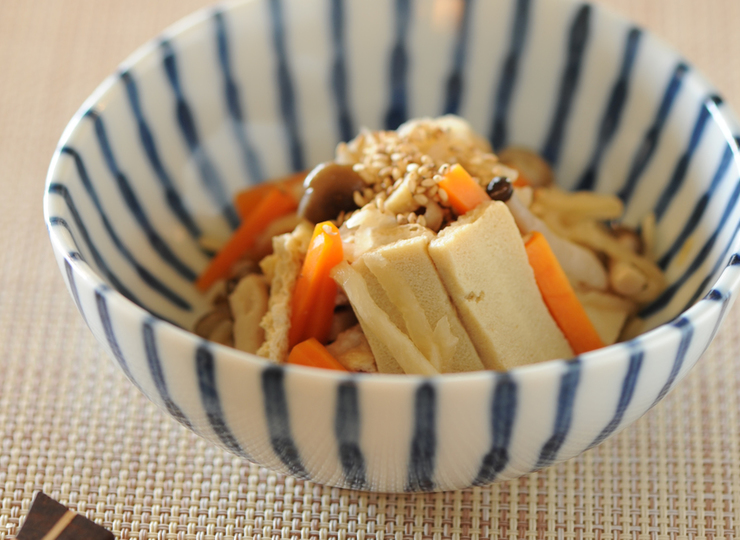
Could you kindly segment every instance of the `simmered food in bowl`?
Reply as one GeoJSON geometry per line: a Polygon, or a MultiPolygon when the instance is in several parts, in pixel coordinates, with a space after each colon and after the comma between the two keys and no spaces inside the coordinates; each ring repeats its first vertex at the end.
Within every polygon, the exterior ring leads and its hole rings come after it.
{"type": "Polygon", "coordinates": [[[214,307],[194,327],[199,335],[281,363],[286,362],[359,372],[432,374],[484,370],[503,370],[540,361],[569,357],[605,346],[639,331],[638,306],[654,299],[666,287],[663,273],[652,260],[652,215],[646,216],[638,233],[617,223],[624,209],[618,197],[585,192],[568,193],[553,187],[552,173],[544,160],[522,148],[509,148],[495,156],[488,143],[457,116],[407,121],[395,131],[364,131],[350,142],[338,144],[334,161],[318,165],[314,170],[241,192],[234,202],[244,221],[199,278],[198,286],[212,295],[214,307]]]}

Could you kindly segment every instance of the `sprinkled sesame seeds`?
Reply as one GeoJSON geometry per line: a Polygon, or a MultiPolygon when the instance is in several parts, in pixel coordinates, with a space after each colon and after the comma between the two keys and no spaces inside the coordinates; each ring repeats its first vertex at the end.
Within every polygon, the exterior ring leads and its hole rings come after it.
{"type": "MultiPolygon", "coordinates": [[[[456,217],[449,207],[449,196],[438,185],[452,164],[459,163],[482,185],[487,185],[490,180],[505,168],[478,137],[463,123],[450,128],[446,119],[412,121],[397,131],[362,131],[354,140],[337,145],[337,158],[351,165],[366,184],[365,188],[354,193],[353,200],[361,208],[368,204],[372,204],[383,213],[392,214],[398,223],[414,223],[425,227],[428,221],[421,215],[430,204],[441,205],[444,214],[443,225],[456,217]]],[[[439,217],[433,221],[436,231],[439,224],[439,217]]],[[[349,216],[341,216],[345,222],[349,216]]]]}

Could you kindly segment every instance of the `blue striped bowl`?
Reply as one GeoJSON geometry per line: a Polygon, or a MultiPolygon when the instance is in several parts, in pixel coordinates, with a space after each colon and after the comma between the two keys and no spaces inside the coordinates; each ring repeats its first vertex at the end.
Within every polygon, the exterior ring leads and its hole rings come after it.
{"type": "Polygon", "coordinates": [[[199,12],[140,49],[86,101],[64,132],[50,167],[44,200],[45,217],[57,261],[70,291],[89,328],[126,375],[149,398],[195,432],[238,455],[273,469],[330,485],[382,491],[448,490],[508,479],[577,455],[637,419],[666,394],[689,370],[709,344],[739,287],[738,123],[709,84],[675,52],[635,26],[592,5],[568,1],[428,2],[424,1],[254,0],[199,12]],[[394,128],[409,117],[458,112],[499,148],[512,142],[536,148],[552,163],[563,186],[618,194],[626,203],[625,222],[634,225],[651,209],[657,216],[657,251],[671,285],[656,301],[642,310],[650,331],[633,340],[584,355],[500,373],[487,372],[437,377],[341,375],[307,368],[271,365],[259,358],[207,342],[186,331],[207,307],[192,282],[209,260],[196,241],[201,234],[225,235],[238,224],[230,199],[237,189],[327,160],[337,142],[352,137],[359,127],[394,128]]]}

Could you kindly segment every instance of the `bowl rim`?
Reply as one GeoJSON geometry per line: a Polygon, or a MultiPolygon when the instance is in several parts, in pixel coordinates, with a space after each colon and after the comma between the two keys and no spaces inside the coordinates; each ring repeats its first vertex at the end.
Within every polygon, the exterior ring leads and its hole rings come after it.
{"type": "MultiPolygon", "coordinates": [[[[103,101],[118,81],[120,74],[154,53],[162,40],[169,39],[201,26],[216,13],[230,11],[259,0],[226,0],[213,5],[202,7],[173,23],[138,47],[119,64],[116,70],[107,76],[83,102],[66,125],[57,143],[46,174],[43,197],[43,216],[53,249],[68,262],[75,276],[89,282],[91,290],[101,291],[116,307],[124,310],[126,317],[142,321],[152,318],[177,339],[183,339],[194,349],[201,344],[207,344],[215,353],[215,360],[233,360],[250,363],[255,369],[276,366],[299,375],[313,376],[343,381],[350,377],[354,380],[376,383],[407,381],[410,385],[418,385],[420,381],[431,381],[437,384],[478,380],[482,377],[493,377],[506,373],[516,378],[541,376],[553,371],[560,374],[566,365],[575,362],[621,363],[627,351],[639,344],[643,347],[659,347],[663,343],[674,344],[678,338],[673,322],[683,317],[695,324],[719,317],[712,338],[717,332],[724,310],[721,304],[704,296],[671,319],[636,337],[569,358],[554,359],[512,368],[504,372],[489,370],[458,373],[448,373],[429,376],[419,375],[372,373],[347,373],[284,363],[278,364],[268,359],[204,339],[190,331],[157,316],[127,298],[109,284],[88,264],[67,255],[73,246],[57,233],[50,220],[57,203],[50,196],[49,187],[54,181],[63,147],[74,135],[87,111],[103,101]]],[[[709,291],[717,289],[728,291],[722,298],[725,302],[740,290],[740,271],[733,271],[733,258],[740,250],[740,231],[736,230],[723,257],[730,257],[711,286],[709,291]]],[[[735,165],[740,169],[740,150],[727,120],[735,117],[733,110],[725,102],[722,109],[711,115],[720,127],[733,152],[735,165]]],[[[682,54],[663,39],[606,6],[587,3],[613,21],[638,27],[661,47],[683,58],[682,54]]],[[[712,86],[697,67],[686,60],[699,84],[708,91],[712,86]]],[[[576,0],[556,0],[563,5],[575,5],[583,2],[576,0]]]]}

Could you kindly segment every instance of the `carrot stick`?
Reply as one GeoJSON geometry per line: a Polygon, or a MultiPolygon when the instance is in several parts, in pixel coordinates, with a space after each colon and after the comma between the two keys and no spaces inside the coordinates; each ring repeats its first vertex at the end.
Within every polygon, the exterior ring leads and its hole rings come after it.
{"type": "Polygon", "coordinates": [[[484,188],[479,185],[461,165],[455,164],[449,168],[438,185],[440,189],[444,189],[447,194],[451,206],[456,211],[458,215],[462,215],[476,207],[481,203],[490,199],[484,188]]]}
{"type": "Polygon", "coordinates": [[[328,369],[340,371],[348,371],[342,364],[337,361],[321,343],[314,338],[310,338],[293,347],[286,362],[288,363],[298,365],[328,369]]]}
{"type": "Polygon", "coordinates": [[[275,187],[270,183],[264,183],[244,190],[237,193],[234,199],[234,205],[239,215],[242,220],[246,219],[264,197],[270,189],[275,187]]]}
{"type": "Polygon", "coordinates": [[[289,337],[289,347],[312,337],[323,343],[328,339],[332,322],[337,286],[329,274],[332,268],[343,260],[343,250],[339,231],[333,223],[326,221],[316,225],[303,265],[294,290],[289,337]]]}
{"type": "Polygon", "coordinates": [[[603,347],[603,343],[577,297],[566,276],[544,236],[538,232],[534,232],[529,239],[524,243],[530,264],[534,271],[535,279],[544,301],[553,318],[570,344],[575,353],[579,354],[603,347]]]}
{"type": "Polygon", "coordinates": [[[302,184],[309,171],[302,171],[274,180],[270,180],[243,190],[237,193],[234,199],[234,204],[239,215],[243,220],[249,215],[264,196],[271,188],[277,187],[289,193],[298,201],[302,190],[302,184]]]}
{"type": "Polygon", "coordinates": [[[281,189],[272,186],[254,208],[246,217],[227,243],[211,261],[209,265],[196,281],[196,287],[202,291],[206,291],[215,281],[226,276],[233,265],[240,258],[251,248],[260,233],[274,220],[293,211],[297,208],[297,203],[294,197],[281,189]]]}

